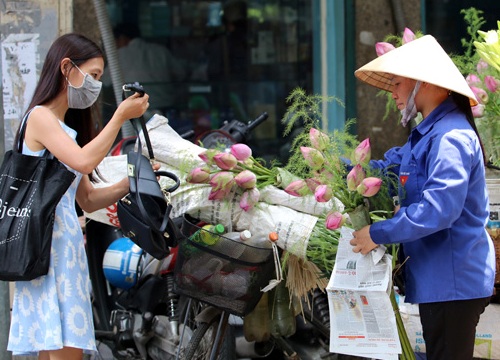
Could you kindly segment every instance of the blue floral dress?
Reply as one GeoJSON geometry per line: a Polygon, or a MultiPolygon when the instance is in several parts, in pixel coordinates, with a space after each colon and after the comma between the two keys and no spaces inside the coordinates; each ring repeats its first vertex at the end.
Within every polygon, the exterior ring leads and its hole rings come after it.
{"type": "MultiPolygon", "coordinates": [[[[83,237],[75,207],[75,196],[82,174],[70,168],[77,176],[57,206],[53,231],[50,264],[48,275],[29,281],[15,282],[10,332],[7,349],[15,355],[35,355],[42,350],[55,350],[64,347],[82,348],[86,352],[96,351],[90,294],[91,288],[88,266],[83,237]]],[[[33,152],[24,144],[22,153],[39,156],[43,155],[43,151],[33,152]]],[[[60,122],[64,130],[75,140],[77,132],[60,122]]]]}

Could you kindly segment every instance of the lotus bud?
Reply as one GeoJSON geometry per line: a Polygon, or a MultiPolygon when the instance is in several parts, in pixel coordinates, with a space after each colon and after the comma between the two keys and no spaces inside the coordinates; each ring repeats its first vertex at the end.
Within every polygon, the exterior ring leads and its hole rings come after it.
{"type": "Polygon", "coordinates": [[[469,86],[477,86],[481,84],[481,80],[480,79],[477,75],[473,74],[469,74],[468,76],[467,74],[466,80],[469,86]]]}
{"type": "Polygon", "coordinates": [[[225,188],[217,190],[216,191],[213,187],[209,194],[208,199],[211,200],[222,200],[227,197],[231,190],[231,187],[227,187],[229,188],[225,188]]]}
{"type": "Polygon", "coordinates": [[[472,113],[474,118],[480,118],[484,116],[485,105],[481,104],[479,104],[477,105],[472,107],[472,113]]]}
{"type": "Polygon", "coordinates": [[[248,158],[252,156],[252,151],[250,147],[245,144],[238,143],[231,146],[230,149],[231,154],[238,160],[240,161],[244,161],[248,159],[248,158]]]}
{"type": "Polygon", "coordinates": [[[315,192],[316,188],[320,185],[321,185],[321,182],[318,180],[314,178],[307,178],[309,179],[305,179],[305,181],[308,187],[311,192],[315,192]]]}
{"type": "Polygon", "coordinates": [[[380,56],[386,53],[395,49],[395,46],[390,43],[386,42],[377,42],[375,46],[375,48],[377,56],[380,56]]]}
{"type": "Polygon", "coordinates": [[[370,143],[369,138],[367,138],[360,143],[354,151],[353,155],[353,159],[352,159],[355,164],[367,165],[369,163],[371,156],[371,147],[370,143]]]}
{"type": "Polygon", "coordinates": [[[315,177],[317,177],[320,179],[327,181],[334,180],[335,177],[332,172],[329,171],[324,168],[320,169],[319,169],[313,172],[315,177]]]}
{"type": "Polygon", "coordinates": [[[213,164],[213,157],[220,152],[214,149],[208,149],[198,155],[206,164],[211,165],[213,164]]]}
{"type": "Polygon", "coordinates": [[[283,190],[290,195],[300,197],[308,194],[310,191],[308,187],[306,182],[303,180],[297,180],[292,182],[283,190]]]}
{"type": "Polygon", "coordinates": [[[232,173],[227,171],[223,171],[216,173],[210,180],[210,184],[214,190],[228,189],[232,189],[231,188],[234,182],[234,177],[232,173]]]}
{"type": "Polygon", "coordinates": [[[413,31],[412,32],[409,28],[405,28],[402,39],[402,44],[405,44],[410,42],[416,39],[416,37],[413,31]]]}
{"type": "Polygon", "coordinates": [[[321,202],[327,202],[332,198],[333,194],[332,190],[329,186],[325,185],[319,185],[315,190],[314,194],[316,201],[321,202]]]}
{"type": "Polygon", "coordinates": [[[480,74],[485,72],[488,68],[489,66],[487,62],[482,59],[480,59],[476,67],[477,70],[480,74]]]}
{"type": "Polygon", "coordinates": [[[252,168],[254,166],[254,162],[251,157],[248,158],[243,161],[240,162],[242,163],[246,166],[250,168],[252,168]]]}
{"type": "Polygon", "coordinates": [[[311,128],[309,132],[309,136],[312,147],[320,151],[324,151],[327,147],[329,143],[329,136],[326,134],[314,128],[311,128]]]}
{"type": "Polygon", "coordinates": [[[258,189],[257,188],[253,188],[247,190],[243,192],[239,205],[242,210],[247,211],[248,211],[253,208],[260,198],[260,193],[258,189]]]}
{"type": "Polygon", "coordinates": [[[237,160],[233,154],[229,153],[218,153],[220,154],[216,154],[213,158],[213,160],[218,167],[223,170],[230,170],[234,168],[237,164],[237,160]]]}
{"type": "Polygon", "coordinates": [[[309,147],[300,147],[303,156],[307,163],[311,168],[316,169],[321,168],[324,163],[324,158],[321,152],[313,148],[309,147]]]}
{"type": "Polygon", "coordinates": [[[493,93],[497,91],[500,82],[494,77],[490,75],[489,75],[484,78],[484,80],[485,84],[489,91],[493,93]]]}
{"type": "Polygon", "coordinates": [[[255,187],[256,185],[256,175],[252,172],[249,170],[244,170],[238,174],[234,177],[234,179],[238,186],[244,189],[250,189],[255,187]]]}
{"type": "Polygon", "coordinates": [[[472,86],[470,87],[479,103],[484,104],[486,104],[487,103],[489,98],[488,95],[485,90],[482,89],[477,87],[472,86]]]}
{"type": "Polygon", "coordinates": [[[208,183],[210,179],[210,174],[206,169],[200,168],[199,167],[190,171],[186,178],[186,182],[196,184],[208,183]]]}
{"type": "Polygon", "coordinates": [[[332,211],[327,214],[326,218],[325,223],[326,228],[330,230],[334,230],[338,229],[343,226],[345,222],[345,218],[340,212],[336,211],[332,211]]]}
{"type": "Polygon", "coordinates": [[[357,192],[363,196],[365,197],[369,197],[373,196],[378,193],[382,185],[382,181],[380,178],[372,177],[367,177],[369,178],[365,178],[357,188],[357,192]]]}
{"type": "Polygon", "coordinates": [[[360,164],[355,165],[347,175],[347,186],[349,190],[354,191],[355,191],[365,177],[366,176],[364,171],[360,164]]]}

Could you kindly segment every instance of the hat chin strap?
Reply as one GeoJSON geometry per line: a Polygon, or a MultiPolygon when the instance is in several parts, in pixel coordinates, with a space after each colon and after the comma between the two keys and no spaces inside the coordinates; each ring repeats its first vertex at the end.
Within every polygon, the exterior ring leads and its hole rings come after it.
{"type": "Polygon", "coordinates": [[[401,111],[402,118],[401,119],[401,123],[403,127],[406,127],[409,121],[413,120],[416,116],[417,115],[417,111],[415,103],[415,97],[420,87],[421,83],[421,81],[417,81],[414,88],[407,101],[406,107],[402,110],[401,111]]]}

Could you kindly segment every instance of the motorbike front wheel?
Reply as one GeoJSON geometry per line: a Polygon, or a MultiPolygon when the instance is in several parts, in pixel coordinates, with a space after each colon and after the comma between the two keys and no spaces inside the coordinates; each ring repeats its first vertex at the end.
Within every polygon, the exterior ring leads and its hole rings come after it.
{"type": "Polygon", "coordinates": [[[235,337],[231,327],[228,323],[228,315],[225,311],[214,316],[211,316],[208,320],[199,322],[186,349],[184,359],[204,360],[213,359],[226,360],[235,359],[235,337]]]}

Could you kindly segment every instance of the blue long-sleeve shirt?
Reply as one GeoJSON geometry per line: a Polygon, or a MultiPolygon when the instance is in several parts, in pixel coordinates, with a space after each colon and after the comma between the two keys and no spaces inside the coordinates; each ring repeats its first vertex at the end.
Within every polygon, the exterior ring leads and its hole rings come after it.
{"type": "Polygon", "coordinates": [[[404,257],[409,257],[404,266],[406,281],[406,302],[421,303],[480,298],[492,296],[495,272],[495,254],[493,244],[485,229],[489,213],[488,197],[486,188],[484,164],[479,141],[465,116],[450,98],[441,104],[411,132],[408,141],[404,146],[392,149],[387,152],[384,160],[371,162],[371,166],[384,168],[390,165],[396,165],[392,170],[399,174],[399,193],[401,209],[392,219],[372,224],[369,234],[376,244],[403,243],[404,257]]]}

